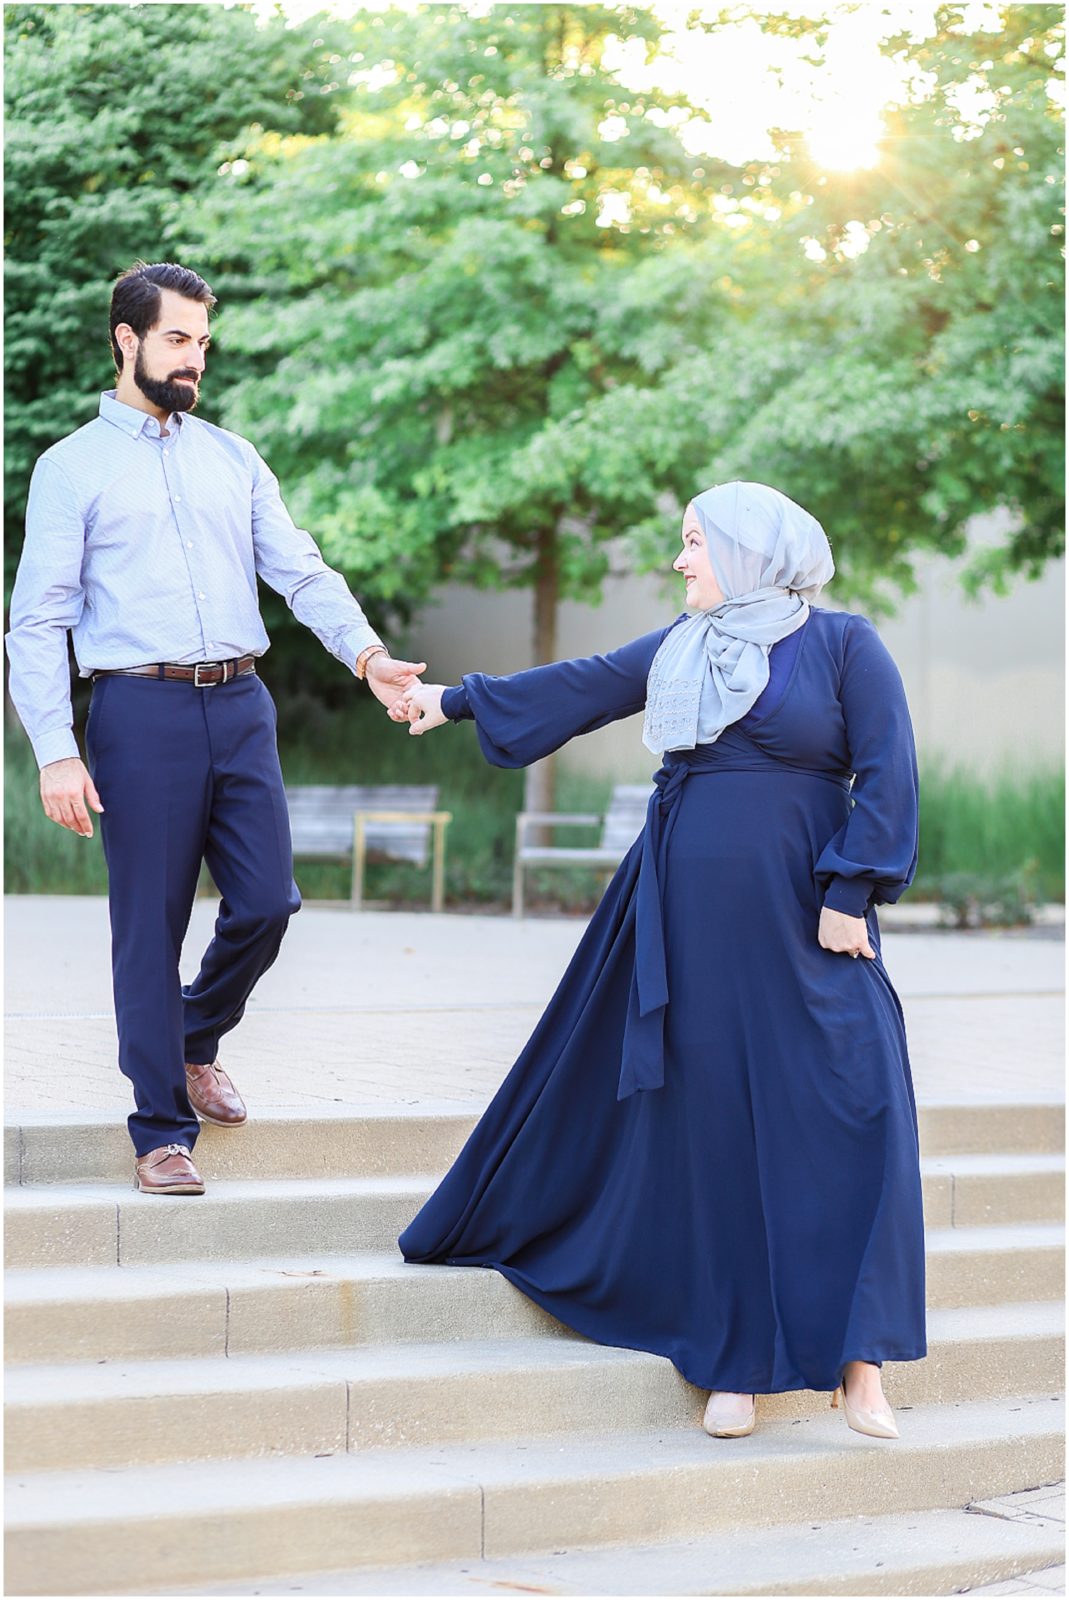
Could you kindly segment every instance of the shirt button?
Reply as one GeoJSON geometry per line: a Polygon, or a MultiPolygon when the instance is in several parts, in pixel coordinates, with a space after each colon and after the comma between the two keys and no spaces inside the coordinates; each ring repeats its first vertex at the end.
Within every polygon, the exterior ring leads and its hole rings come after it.
{"type": "Polygon", "coordinates": [[[192,549],[193,545],[192,541],[187,541],[187,549],[192,549]]]}
{"type": "Polygon", "coordinates": [[[165,457],[169,455],[170,451],[169,448],[164,448],[163,453],[165,457]]]}
{"type": "Polygon", "coordinates": [[[202,601],[205,600],[206,596],[204,592],[198,592],[198,599],[202,601]]]}
{"type": "Polygon", "coordinates": [[[175,494],[174,498],[174,502],[176,505],[181,504],[181,496],[175,494]]]}

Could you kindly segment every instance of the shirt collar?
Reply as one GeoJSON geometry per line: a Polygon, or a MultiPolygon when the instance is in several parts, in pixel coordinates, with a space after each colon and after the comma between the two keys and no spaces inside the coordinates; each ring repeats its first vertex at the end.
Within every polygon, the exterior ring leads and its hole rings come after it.
{"type": "MultiPolygon", "coordinates": [[[[139,409],[117,400],[115,389],[101,392],[99,404],[99,415],[120,428],[132,437],[139,437],[146,429],[147,424],[153,425],[149,431],[151,437],[158,437],[158,419],[139,409]]],[[[169,432],[180,429],[182,424],[182,414],[172,412],[167,419],[165,426],[169,432]]]]}

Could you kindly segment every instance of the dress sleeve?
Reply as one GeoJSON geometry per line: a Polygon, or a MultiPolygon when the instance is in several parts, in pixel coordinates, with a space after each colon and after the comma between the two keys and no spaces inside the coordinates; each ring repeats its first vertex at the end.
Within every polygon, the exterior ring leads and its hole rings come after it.
{"type": "Polygon", "coordinates": [[[669,628],[658,629],[607,653],[549,664],[503,676],[474,673],[465,675],[461,684],[445,690],[441,710],[453,720],[474,719],[483,756],[494,766],[521,768],[555,751],[573,737],[601,727],[641,710],[645,705],[647,679],[652,659],[669,628]]]}
{"type": "Polygon", "coordinates": [[[912,881],[918,859],[918,770],[913,732],[901,676],[888,650],[867,618],[854,616],[844,632],[844,654],[840,690],[850,764],[855,776],[850,817],[820,853],[814,875],[824,888],[823,905],[851,916],[863,916],[872,904],[895,902],[912,881]]]}

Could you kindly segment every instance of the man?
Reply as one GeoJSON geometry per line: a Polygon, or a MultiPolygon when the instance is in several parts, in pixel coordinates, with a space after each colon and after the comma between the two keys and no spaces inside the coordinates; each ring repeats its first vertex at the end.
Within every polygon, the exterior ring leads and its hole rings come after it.
{"type": "Polygon", "coordinates": [[[276,957],[289,918],[299,907],[271,696],[255,671],[269,643],[257,605],[257,575],[283,595],[294,614],[390,709],[425,665],[392,660],[340,575],[326,565],[310,535],[294,526],[280,498],[277,480],[248,441],[193,416],[206,363],[213,292],[199,275],[177,264],[136,264],[115,283],[109,318],[117,388],[101,394],[98,417],[46,450],[34,468],[7,635],[11,697],[36,751],[43,808],[51,820],[88,839],[94,833],[88,810],[99,813],[109,882],[114,994],[121,1070],[133,1083],[137,1109],[129,1118],[138,1188],[152,1194],[204,1193],[192,1156],[201,1118],[230,1127],[245,1123],[246,1106],[217,1059],[218,1039],[239,1022],[255,982],[276,957]],[[181,988],[178,963],[203,859],[222,895],[215,931],[193,984],[181,988]],[[70,629],[80,674],[94,683],[86,734],[88,771],[74,739],[67,650],[70,629]]]}

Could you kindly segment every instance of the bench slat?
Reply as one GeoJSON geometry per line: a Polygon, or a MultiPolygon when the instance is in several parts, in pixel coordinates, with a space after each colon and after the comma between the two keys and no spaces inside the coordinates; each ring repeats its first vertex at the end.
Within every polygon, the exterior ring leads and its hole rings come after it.
{"type": "Polygon", "coordinates": [[[522,845],[518,853],[519,861],[525,865],[605,865],[618,864],[640,833],[644,824],[652,785],[622,784],[615,786],[605,817],[598,846],[558,846],[522,845]]]}
{"type": "MultiPolygon", "coordinates": [[[[355,812],[359,811],[396,811],[432,812],[437,809],[438,785],[299,785],[286,787],[294,856],[352,857],[355,812]]],[[[365,836],[368,852],[425,866],[431,835],[431,822],[415,820],[367,821],[365,836]]]]}
{"type": "Polygon", "coordinates": [[[531,847],[524,850],[522,860],[527,865],[618,865],[624,852],[601,848],[531,847]]]}

